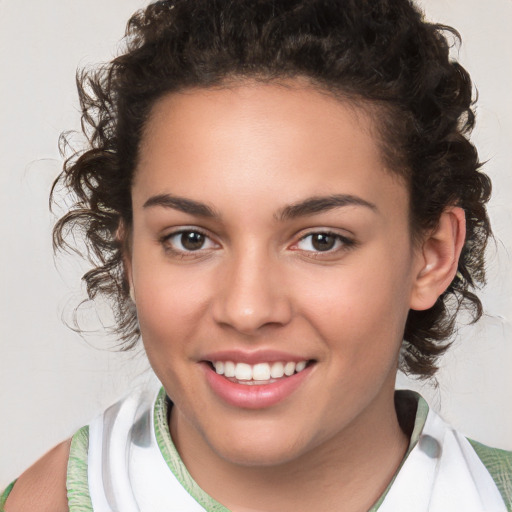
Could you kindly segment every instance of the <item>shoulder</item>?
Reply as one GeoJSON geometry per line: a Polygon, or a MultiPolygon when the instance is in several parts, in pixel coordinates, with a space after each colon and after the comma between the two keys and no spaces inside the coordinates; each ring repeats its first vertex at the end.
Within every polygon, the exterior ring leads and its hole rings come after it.
{"type": "Polygon", "coordinates": [[[66,486],[67,470],[71,441],[70,439],[61,443],[52,449],[21,475],[16,482],[5,503],[5,512],[14,512],[32,510],[37,510],[41,512],[68,512],[68,507],[66,486]]]}
{"type": "Polygon", "coordinates": [[[512,510],[512,452],[487,446],[473,440],[468,439],[476,453],[491,475],[497,486],[509,510],[512,510]]]}

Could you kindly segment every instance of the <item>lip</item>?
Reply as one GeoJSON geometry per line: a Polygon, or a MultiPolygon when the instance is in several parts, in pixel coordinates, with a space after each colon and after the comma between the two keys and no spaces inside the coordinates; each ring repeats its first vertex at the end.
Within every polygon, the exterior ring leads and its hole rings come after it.
{"type": "MultiPolygon", "coordinates": [[[[296,391],[303,382],[307,379],[315,365],[310,365],[300,372],[288,377],[282,378],[270,384],[252,385],[248,385],[235,383],[216,373],[209,363],[202,362],[201,366],[205,374],[205,378],[213,392],[226,403],[235,407],[247,409],[261,409],[273,406],[285,400],[296,391]]],[[[248,364],[255,364],[262,361],[273,362],[268,359],[259,359],[254,363],[249,363],[247,359],[243,361],[238,358],[237,362],[248,362],[248,364]]],[[[234,360],[229,358],[225,359],[220,358],[215,360],[234,360]]],[[[291,359],[275,359],[278,361],[289,360],[291,359]]],[[[297,361],[304,360],[299,358],[297,361]]]]}

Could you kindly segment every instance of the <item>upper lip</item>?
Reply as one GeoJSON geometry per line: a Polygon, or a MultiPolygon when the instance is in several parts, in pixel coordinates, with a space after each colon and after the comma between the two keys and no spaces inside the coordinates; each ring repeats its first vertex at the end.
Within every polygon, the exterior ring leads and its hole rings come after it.
{"type": "Polygon", "coordinates": [[[308,361],[312,359],[306,356],[293,354],[282,351],[278,351],[271,349],[261,349],[254,351],[249,351],[237,349],[233,349],[229,350],[226,350],[211,352],[204,355],[201,360],[210,362],[223,361],[231,361],[235,363],[244,363],[253,365],[266,362],[270,363],[277,362],[293,362],[308,361]]]}

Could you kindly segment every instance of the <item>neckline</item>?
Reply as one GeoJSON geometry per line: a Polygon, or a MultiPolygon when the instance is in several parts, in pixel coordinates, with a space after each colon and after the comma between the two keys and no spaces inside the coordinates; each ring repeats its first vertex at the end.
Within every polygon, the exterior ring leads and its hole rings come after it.
{"type": "MultiPolygon", "coordinates": [[[[186,491],[208,512],[231,512],[227,508],[205,492],[190,475],[175,446],[170,433],[168,421],[170,409],[172,402],[167,396],[163,387],[159,391],[154,407],[154,429],[158,445],[165,461],[171,471],[186,491]]],[[[409,390],[395,390],[395,402],[400,424],[404,431],[408,430],[406,426],[408,422],[406,414],[411,414],[411,406],[417,405],[414,417],[414,422],[408,448],[399,467],[385,490],[374,505],[370,508],[369,512],[376,512],[386,497],[408,457],[418,442],[429,411],[428,403],[417,393],[409,390]]]]}

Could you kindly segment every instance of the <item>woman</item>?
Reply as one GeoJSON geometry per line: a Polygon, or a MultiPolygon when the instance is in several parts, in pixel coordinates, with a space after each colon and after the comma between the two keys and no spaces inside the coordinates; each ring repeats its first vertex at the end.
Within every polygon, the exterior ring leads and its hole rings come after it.
{"type": "Polygon", "coordinates": [[[66,245],[66,233],[82,229],[98,265],[84,276],[91,298],[100,293],[112,299],[121,340],[132,346],[141,335],[148,358],[164,389],[130,395],[28,469],[7,493],[6,510],[295,510],[506,510],[510,506],[511,454],[470,442],[443,422],[417,394],[393,392],[397,367],[424,378],[435,374],[437,358],[445,351],[457,311],[464,306],[480,317],[482,305],[470,289],[484,280],[483,254],[490,230],[485,208],[491,186],[467,137],[473,125],[471,82],[465,69],[448,59],[447,28],[427,24],[408,1],[351,2],[303,1],[220,2],[179,0],[155,3],[130,20],[126,52],[97,73],[82,76],[80,90],[89,150],[68,161],[59,180],[75,193],[77,202],[55,227],[56,245],[66,245]]]}

